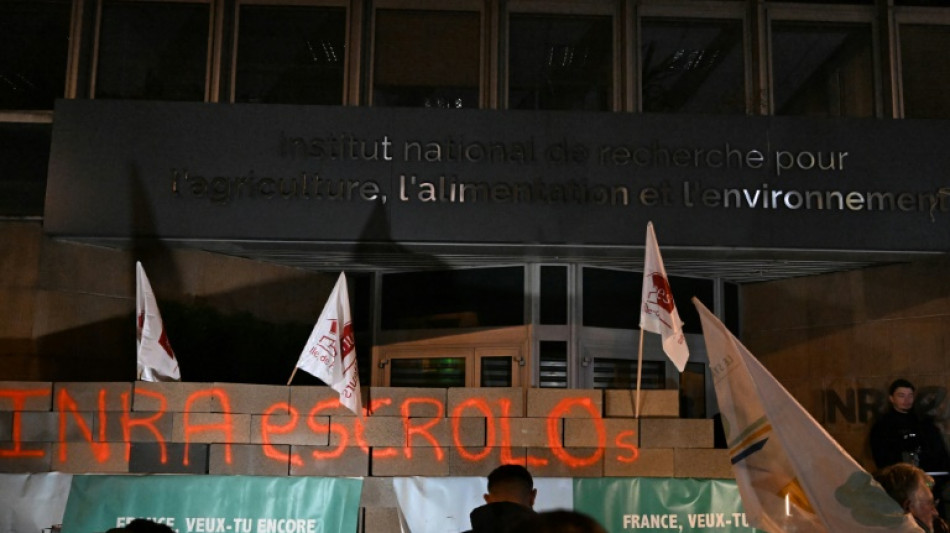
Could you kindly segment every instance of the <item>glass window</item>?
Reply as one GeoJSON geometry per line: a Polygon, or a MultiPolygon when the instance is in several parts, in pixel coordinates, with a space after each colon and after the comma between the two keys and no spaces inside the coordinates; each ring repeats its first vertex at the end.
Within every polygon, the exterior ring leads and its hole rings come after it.
{"type": "Polygon", "coordinates": [[[373,106],[388,106],[454,108],[477,108],[479,95],[480,33],[480,14],[476,12],[377,10],[375,28],[373,106]]]}
{"type": "Polygon", "coordinates": [[[64,95],[70,31],[71,0],[0,1],[0,109],[17,110],[52,110],[54,100],[64,95]]]}
{"type": "MultiPolygon", "coordinates": [[[[593,387],[599,389],[636,389],[637,379],[637,369],[638,363],[636,359],[623,359],[594,357],[594,369],[593,387]]],[[[641,375],[641,389],[663,389],[665,385],[665,361],[643,361],[643,371],[641,375]]]]}
{"type": "Polygon", "coordinates": [[[391,361],[390,387],[462,387],[466,386],[465,375],[465,368],[466,362],[465,358],[453,357],[429,357],[425,358],[396,358],[391,361]]]}
{"type": "MultiPolygon", "coordinates": [[[[588,326],[621,329],[639,329],[639,322],[643,274],[639,272],[629,272],[585,267],[583,275],[583,325],[588,326]]],[[[714,305],[714,281],[704,279],[672,276],[668,276],[676,308],[680,317],[684,322],[683,333],[702,333],[700,321],[691,298],[696,297],[712,309],[714,305]]]]}
{"type": "Polygon", "coordinates": [[[742,22],[737,20],[674,20],[644,18],[641,23],[641,86],[644,112],[673,113],[743,114],[746,110],[745,77],[742,22]]]}
{"type": "Polygon", "coordinates": [[[680,317],[684,323],[683,328],[684,333],[702,334],[702,330],[699,315],[691,300],[694,296],[710,309],[715,309],[714,294],[715,296],[714,284],[713,280],[673,276],[669,276],[670,289],[673,293],[675,306],[680,317]]]}
{"type": "Polygon", "coordinates": [[[342,105],[345,55],[346,13],[344,8],[272,6],[245,6],[240,8],[235,89],[235,102],[281,103],[309,105],[342,105]]]}
{"type": "Polygon", "coordinates": [[[706,404],[705,363],[688,362],[683,372],[680,377],[680,418],[706,418],[707,409],[706,404]]]}
{"type": "Polygon", "coordinates": [[[524,324],[524,267],[493,268],[387,274],[383,276],[381,320],[383,330],[404,329],[457,328],[490,327],[520,325],[524,324]]]}
{"type": "Polygon", "coordinates": [[[847,24],[791,22],[777,22],[772,24],[772,66],[774,114],[825,117],[870,117],[874,115],[875,103],[871,26],[866,24],[847,24]]]}
{"type": "Polygon", "coordinates": [[[565,325],[568,321],[568,276],[567,267],[561,266],[541,266],[540,271],[540,300],[539,323],[546,325],[565,325]]]}
{"type": "Polygon", "coordinates": [[[0,215],[9,216],[39,216],[43,214],[51,137],[51,125],[47,124],[0,123],[0,215]]]}
{"type": "Polygon", "coordinates": [[[903,85],[903,102],[904,116],[908,118],[950,118],[950,100],[946,96],[950,91],[950,56],[947,52],[950,48],[950,26],[900,25],[900,36],[901,77],[903,85]]]}
{"type": "Polygon", "coordinates": [[[612,22],[609,17],[536,15],[514,15],[510,16],[509,37],[509,76],[508,105],[509,109],[560,110],[610,110],[612,97],[613,45],[612,22]]]}
{"type": "Polygon", "coordinates": [[[546,388],[566,388],[568,379],[567,374],[567,353],[568,347],[566,342],[562,341],[539,341],[539,387],[546,388]]]}
{"type": "Polygon", "coordinates": [[[642,284],[642,273],[594,268],[583,268],[583,326],[628,329],[637,329],[639,322],[639,312],[642,284]]]}
{"type": "Polygon", "coordinates": [[[479,386],[484,387],[512,387],[512,372],[513,358],[509,356],[493,356],[485,357],[481,357],[480,379],[479,386]]]}
{"type": "Polygon", "coordinates": [[[207,71],[210,5],[201,3],[161,2],[113,2],[103,4],[96,76],[95,98],[172,100],[176,101],[203,101],[205,94],[207,71]]]}

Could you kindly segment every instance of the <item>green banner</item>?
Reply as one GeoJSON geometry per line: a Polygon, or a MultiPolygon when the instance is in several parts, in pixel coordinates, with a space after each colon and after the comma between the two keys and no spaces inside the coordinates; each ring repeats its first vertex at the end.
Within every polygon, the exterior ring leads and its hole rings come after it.
{"type": "Polygon", "coordinates": [[[179,533],[331,533],[356,531],[362,480],[347,478],[229,476],[130,475],[74,476],[63,520],[63,533],[95,533],[122,526],[135,518],[146,518],[168,525],[179,533]]]}
{"type": "Polygon", "coordinates": [[[669,531],[686,532],[752,532],[759,531],[749,525],[744,512],[736,483],[731,480],[723,480],[667,478],[592,478],[574,480],[574,508],[593,517],[611,533],[626,531],[659,532],[669,531]]]}

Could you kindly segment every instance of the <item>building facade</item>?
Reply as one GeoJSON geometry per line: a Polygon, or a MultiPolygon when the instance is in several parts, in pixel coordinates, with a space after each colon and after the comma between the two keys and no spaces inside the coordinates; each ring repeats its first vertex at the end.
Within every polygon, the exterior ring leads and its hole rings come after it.
{"type": "Polygon", "coordinates": [[[0,2],[4,61],[0,109],[4,315],[0,351],[9,380],[123,380],[132,377],[133,263],[141,259],[152,278],[187,380],[282,384],[339,271],[350,276],[362,381],[373,386],[632,388],[637,381],[640,291],[645,223],[653,220],[693,355],[685,373],[677,373],[650,334],[645,340],[642,387],[679,390],[682,416],[705,419],[716,412],[699,324],[688,299],[695,296],[719,314],[805,406],[860,458],[869,414],[884,404],[877,392],[896,374],[945,388],[950,285],[947,273],[950,119],[950,8],[934,2],[594,1],[61,1],[0,2]],[[913,324],[915,356],[903,356],[896,324],[913,324]],[[216,363],[224,352],[241,363],[224,370],[216,363]]]}

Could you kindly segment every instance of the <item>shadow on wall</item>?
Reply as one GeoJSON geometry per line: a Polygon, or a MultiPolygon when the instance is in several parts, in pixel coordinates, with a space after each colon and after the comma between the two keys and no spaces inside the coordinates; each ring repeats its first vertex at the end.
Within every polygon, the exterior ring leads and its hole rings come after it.
{"type": "MultiPolygon", "coordinates": [[[[288,322],[276,323],[265,321],[247,312],[224,314],[207,305],[160,300],[159,305],[169,338],[181,366],[182,380],[190,382],[224,382],[285,385],[312,329],[312,324],[288,322]]],[[[114,318],[55,333],[38,339],[43,380],[60,381],[134,381],[136,369],[135,318],[133,311],[123,318],[114,318]]],[[[320,384],[320,380],[300,371],[294,379],[295,384],[320,384]]]]}

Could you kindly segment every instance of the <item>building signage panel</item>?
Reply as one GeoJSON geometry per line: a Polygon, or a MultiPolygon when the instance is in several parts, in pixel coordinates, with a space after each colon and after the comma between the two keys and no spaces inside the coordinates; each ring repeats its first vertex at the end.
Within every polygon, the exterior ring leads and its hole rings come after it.
{"type": "Polygon", "coordinates": [[[647,220],[656,223],[665,246],[868,251],[946,251],[950,245],[950,150],[950,128],[945,121],[840,120],[767,117],[696,117],[601,113],[538,112],[63,100],[56,105],[44,226],[50,234],[107,238],[156,235],[162,238],[535,245],[641,246],[647,220]]]}

